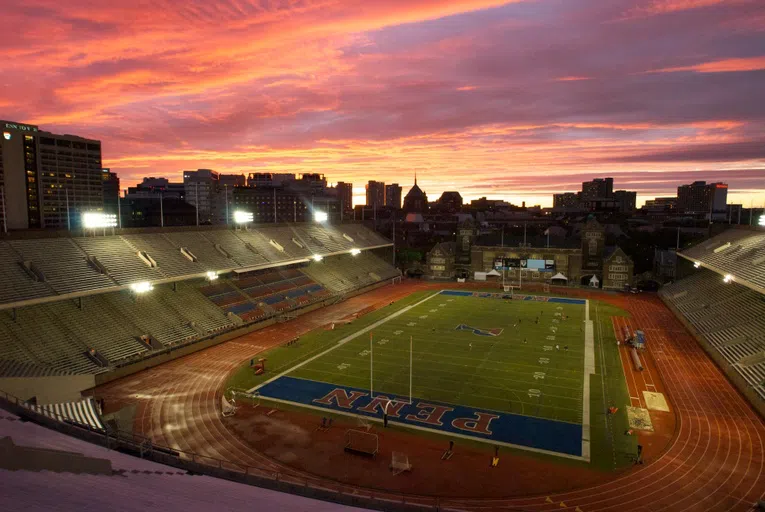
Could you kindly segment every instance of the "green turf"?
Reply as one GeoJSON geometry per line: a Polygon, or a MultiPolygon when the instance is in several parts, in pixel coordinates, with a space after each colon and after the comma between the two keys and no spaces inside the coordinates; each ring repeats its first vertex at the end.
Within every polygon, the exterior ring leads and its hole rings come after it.
{"type": "MultiPolygon", "coordinates": [[[[582,305],[439,295],[373,329],[375,393],[407,397],[409,393],[409,336],[413,337],[413,395],[418,398],[577,423],[582,423],[582,392],[584,373],[584,328],[585,309],[582,305]],[[503,328],[503,332],[497,337],[478,336],[468,330],[456,331],[459,323],[482,329],[503,328]],[[563,312],[568,319],[552,324],[555,312],[563,312]],[[554,341],[548,341],[551,326],[558,327],[554,341]],[[541,390],[541,397],[529,397],[529,389],[541,390]],[[544,372],[544,379],[534,379],[536,372],[544,372]],[[549,363],[541,364],[539,358],[549,358],[549,363]]],[[[635,450],[636,438],[623,435],[626,425],[625,407],[630,402],[611,324],[611,317],[626,313],[598,301],[590,301],[590,318],[594,323],[596,373],[590,376],[590,420],[592,432],[592,467],[607,470],[626,465],[635,450]],[[610,404],[620,406],[620,414],[608,417],[605,412],[610,404]]],[[[429,292],[419,292],[345,325],[337,325],[335,330],[317,329],[301,337],[298,345],[278,347],[268,352],[267,373],[258,377],[245,365],[233,375],[227,386],[249,389],[337,345],[337,341],[433,294],[429,292]]],[[[370,337],[368,332],[289,372],[291,376],[368,389],[370,369],[369,350],[370,337]]]]}
{"type": "Polygon", "coordinates": [[[579,305],[438,295],[374,329],[372,344],[367,333],[291,372],[290,376],[361,388],[370,388],[370,350],[374,360],[373,387],[375,393],[409,397],[409,348],[411,335],[413,347],[413,394],[415,398],[578,423],[582,421],[583,335],[584,306],[579,305]],[[455,330],[459,323],[483,329],[502,328],[499,336],[479,336],[468,330],[455,330]],[[529,397],[529,389],[541,390],[541,397],[529,397]],[[567,321],[556,317],[555,313],[567,314],[567,321]],[[546,336],[555,336],[555,341],[547,341],[546,336]],[[554,335],[551,326],[559,329],[554,335]]]}

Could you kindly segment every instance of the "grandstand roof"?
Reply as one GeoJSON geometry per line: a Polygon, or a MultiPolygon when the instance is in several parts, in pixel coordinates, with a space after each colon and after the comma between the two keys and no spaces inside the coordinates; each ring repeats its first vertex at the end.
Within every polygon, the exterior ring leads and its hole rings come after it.
{"type": "Polygon", "coordinates": [[[237,270],[254,270],[308,261],[313,255],[328,256],[346,253],[354,248],[365,250],[389,246],[391,242],[360,224],[325,225],[309,224],[261,226],[245,230],[237,230],[222,228],[173,229],[155,230],[150,232],[125,230],[106,236],[86,236],[15,238],[0,242],[0,310],[126,289],[135,282],[148,281],[157,284],[205,277],[210,271],[222,274],[237,270]]]}
{"type": "Polygon", "coordinates": [[[729,275],[733,276],[733,280],[740,284],[765,295],[765,231],[745,228],[734,228],[728,230],[679,253],[678,255],[724,276],[729,275]]]}

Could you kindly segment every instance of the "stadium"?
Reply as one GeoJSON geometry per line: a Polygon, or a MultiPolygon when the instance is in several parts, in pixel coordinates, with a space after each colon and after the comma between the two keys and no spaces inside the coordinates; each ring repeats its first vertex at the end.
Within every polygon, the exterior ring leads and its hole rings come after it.
{"type": "Polygon", "coordinates": [[[81,236],[17,233],[0,240],[0,402],[2,406],[3,480],[9,492],[33,498],[38,509],[115,508],[124,499],[134,507],[199,507],[334,510],[368,509],[379,510],[656,511],[749,510],[765,491],[765,231],[745,228],[730,229],[679,253],[686,264],[681,277],[656,293],[631,293],[539,282],[428,281],[404,278],[392,264],[393,243],[361,224],[281,224],[232,229],[213,227],[89,231],[81,236]]]}

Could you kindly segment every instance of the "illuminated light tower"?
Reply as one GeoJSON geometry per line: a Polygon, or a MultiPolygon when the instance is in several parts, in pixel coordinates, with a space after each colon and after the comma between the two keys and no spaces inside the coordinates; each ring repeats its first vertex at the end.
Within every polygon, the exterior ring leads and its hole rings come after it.
{"type": "Polygon", "coordinates": [[[694,268],[698,269],[699,268],[701,267],[701,262],[697,261],[694,264],[694,268]]]}
{"type": "Polygon", "coordinates": [[[733,281],[734,279],[732,275],[730,274],[726,274],[723,279],[724,283],[729,283],[733,281]]]}
{"type": "Polygon", "coordinates": [[[95,229],[104,229],[104,235],[107,228],[116,228],[118,223],[116,214],[106,214],[99,212],[86,212],[82,214],[81,220],[83,229],[88,230],[93,229],[95,234],[95,229]]]}
{"type": "Polygon", "coordinates": [[[765,227],[765,214],[764,214],[759,217],[759,221],[758,222],[759,226],[764,227],[765,227]]]}
{"type": "Polygon", "coordinates": [[[361,250],[357,248],[352,248],[350,251],[350,253],[351,255],[356,256],[360,254],[361,252],[361,250]]]}
{"type": "Polygon", "coordinates": [[[323,256],[317,254],[313,256],[313,260],[316,262],[321,262],[323,260],[323,256]]]}
{"type": "Polygon", "coordinates": [[[217,272],[213,271],[207,271],[206,274],[206,276],[209,281],[213,281],[218,279],[219,276],[218,276],[217,272]]]}
{"type": "Polygon", "coordinates": [[[153,290],[153,286],[150,282],[146,281],[138,282],[130,284],[130,289],[136,294],[138,295],[147,293],[153,290]]]}
{"type": "Polygon", "coordinates": [[[318,211],[314,211],[314,222],[320,223],[324,223],[328,221],[328,213],[320,211],[316,210],[318,211]]]}
{"type": "Polygon", "coordinates": [[[246,225],[253,222],[254,216],[252,212],[249,212],[238,210],[234,212],[234,221],[239,227],[244,226],[246,229],[246,225]]]}

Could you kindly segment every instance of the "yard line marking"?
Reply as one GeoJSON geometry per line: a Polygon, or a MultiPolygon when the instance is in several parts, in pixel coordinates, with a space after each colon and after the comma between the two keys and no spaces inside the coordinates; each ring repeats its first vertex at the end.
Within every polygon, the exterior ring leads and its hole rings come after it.
{"type": "Polygon", "coordinates": [[[582,457],[589,462],[591,459],[591,438],[590,415],[590,375],[595,374],[594,326],[593,322],[590,318],[590,302],[588,299],[585,303],[585,351],[582,401],[582,457]]]}
{"type": "Polygon", "coordinates": [[[407,312],[425,302],[439,295],[440,291],[421,300],[414,304],[407,306],[396,312],[352,334],[345,337],[329,348],[310,358],[302,362],[248,390],[248,393],[252,393],[267,384],[274,381],[283,376],[287,375],[293,371],[321,357],[352,340],[393,319],[407,312]]]}

